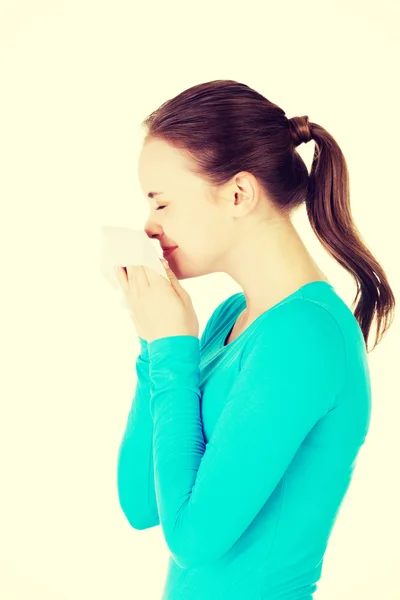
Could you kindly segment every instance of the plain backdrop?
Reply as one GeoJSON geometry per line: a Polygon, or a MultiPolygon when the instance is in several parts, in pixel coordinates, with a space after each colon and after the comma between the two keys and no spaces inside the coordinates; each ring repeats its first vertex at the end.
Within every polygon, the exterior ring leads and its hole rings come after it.
{"type": "MultiPolygon", "coordinates": [[[[100,270],[101,225],[144,226],[149,207],[137,180],[137,161],[142,141],[141,121],[163,102],[193,85],[216,79],[233,79],[251,86],[284,109],[288,117],[305,115],[328,130],[339,143],[349,166],[353,217],[368,246],[385,269],[397,299],[400,291],[399,246],[399,94],[397,70],[399,59],[399,3],[334,0],[295,2],[150,2],[75,0],[0,0],[0,251],[1,271],[0,352],[0,597],[5,600],[160,600],[169,553],[160,526],[146,531],[133,530],[119,507],[116,482],[117,455],[136,384],[135,363],[140,347],[132,321],[100,270]]],[[[373,394],[372,423],[358,458],[354,476],[330,539],[315,600],[399,600],[399,490],[399,327],[396,321],[369,358],[373,394]]],[[[345,302],[350,306],[357,290],[353,279],[322,247],[309,226],[304,204],[294,215],[294,222],[311,253],[345,302]]],[[[241,289],[225,274],[217,273],[181,282],[192,297],[202,331],[216,304],[241,289]]],[[[314,142],[297,148],[310,168],[314,142]]]]}

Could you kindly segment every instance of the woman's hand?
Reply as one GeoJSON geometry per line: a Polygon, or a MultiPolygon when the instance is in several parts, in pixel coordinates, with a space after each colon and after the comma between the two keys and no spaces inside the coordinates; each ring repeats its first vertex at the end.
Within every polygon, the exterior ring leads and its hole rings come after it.
{"type": "Polygon", "coordinates": [[[122,267],[115,267],[116,273],[129,307],[131,316],[139,337],[149,342],[165,337],[185,335],[199,337],[199,323],[190,296],[183,288],[165,260],[160,259],[164,266],[169,279],[168,281],[153,269],[143,266],[127,266],[126,270],[122,267]]]}

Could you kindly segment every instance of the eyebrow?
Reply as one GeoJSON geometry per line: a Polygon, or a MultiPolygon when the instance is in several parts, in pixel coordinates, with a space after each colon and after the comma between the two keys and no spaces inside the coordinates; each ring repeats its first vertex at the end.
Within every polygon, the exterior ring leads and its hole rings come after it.
{"type": "Polygon", "coordinates": [[[146,195],[150,198],[153,198],[159,195],[164,193],[161,192],[150,192],[146,195]]]}

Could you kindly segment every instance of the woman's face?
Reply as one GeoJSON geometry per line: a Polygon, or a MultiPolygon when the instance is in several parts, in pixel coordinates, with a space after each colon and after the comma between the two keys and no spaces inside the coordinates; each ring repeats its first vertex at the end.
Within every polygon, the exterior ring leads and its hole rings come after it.
{"type": "Polygon", "coordinates": [[[229,221],[223,208],[212,201],[214,190],[189,170],[185,157],[180,151],[159,140],[146,141],[142,149],[138,163],[138,175],[142,190],[150,206],[150,213],[144,229],[150,238],[157,239],[162,247],[175,245],[179,247],[166,258],[178,279],[194,277],[221,270],[219,264],[231,242],[229,231],[229,221]],[[147,198],[150,192],[162,192],[153,198],[147,198]]]}

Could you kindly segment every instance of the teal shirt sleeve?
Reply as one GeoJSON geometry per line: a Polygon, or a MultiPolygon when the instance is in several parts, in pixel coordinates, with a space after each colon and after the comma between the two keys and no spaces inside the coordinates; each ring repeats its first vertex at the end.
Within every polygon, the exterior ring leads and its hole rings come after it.
{"type": "Polygon", "coordinates": [[[264,314],[252,335],[248,337],[243,347],[239,374],[227,398],[223,409],[207,444],[204,439],[200,409],[199,371],[200,347],[198,338],[191,336],[173,336],[153,340],[149,345],[150,373],[153,389],[150,401],[150,411],[154,422],[153,447],[155,492],[164,537],[175,562],[183,568],[196,567],[218,559],[228,551],[250,524],[278,484],[303,440],[319,420],[334,407],[337,396],[343,386],[344,368],[344,346],[341,331],[332,315],[320,305],[303,299],[294,299],[264,314]]]}
{"type": "MultiPolygon", "coordinates": [[[[148,342],[139,337],[140,347],[140,353],[136,360],[136,369],[137,381],[134,395],[127,419],[125,430],[118,450],[117,467],[117,485],[119,504],[129,523],[134,529],[143,530],[159,525],[160,521],[155,493],[153,458],[153,421],[150,411],[151,381],[149,370],[150,365],[149,356],[148,342]]],[[[211,333],[222,307],[226,301],[224,301],[214,310],[205,327],[200,340],[200,348],[205,344],[211,333]]]]}
{"type": "Polygon", "coordinates": [[[153,527],[160,524],[154,486],[152,443],[153,439],[153,421],[149,409],[150,385],[148,343],[140,337],[140,353],[136,360],[136,369],[137,381],[133,400],[130,408],[124,433],[118,452],[117,467],[117,485],[119,502],[123,512],[131,526],[139,530],[153,527]]]}

